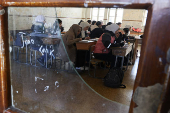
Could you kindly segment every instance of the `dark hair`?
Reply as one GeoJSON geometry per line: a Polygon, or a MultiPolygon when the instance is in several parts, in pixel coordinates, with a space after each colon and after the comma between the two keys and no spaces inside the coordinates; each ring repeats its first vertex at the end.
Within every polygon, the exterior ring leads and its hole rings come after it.
{"type": "Polygon", "coordinates": [[[85,21],[81,20],[79,20],[81,21],[77,24],[80,25],[82,21],[83,22],[85,21]]]}
{"type": "Polygon", "coordinates": [[[117,22],[119,23],[115,23],[118,25],[123,24],[121,22],[117,22]]]}
{"type": "Polygon", "coordinates": [[[101,22],[99,21],[98,20],[96,24],[97,26],[101,25],[101,22]]]}
{"type": "Polygon", "coordinates": [[[92,25],[94,25],[96,22],[97,21],[92,21],[92,25]]]}
{"type": "Polygon", "coordinates": [[[112,23],[113,22],[108,22],[107,25],[111,25],[112,23]]]}
{"type": "Polygon", "coordinates": [[[58,19],[57,19],[59,24],[62,24],[62,20],[58,19]]]}
{"type": "Polygon", "coordinates": [[[91,22],[91,20],[86,21],[90,24],[91,22]]]}

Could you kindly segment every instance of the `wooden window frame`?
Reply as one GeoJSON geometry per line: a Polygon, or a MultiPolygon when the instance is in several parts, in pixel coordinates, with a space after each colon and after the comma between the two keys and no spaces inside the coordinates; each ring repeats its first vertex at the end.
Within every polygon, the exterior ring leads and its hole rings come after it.
{"type": "MultiPolygon", "coordinates": [[[[15,6],[15,7],[19,6],[24,7],[84,7],[85,2],[90,7],[101,7],[110,8],[114,7],[134,9],[148,9],[148,15],[144,33],[144,38],[142,44],[142,48],[141,52],[142,52],[140,59],[136,78],[133,91],[134,92],[138,86],[143,87],[151,86],[157,83],[159,83],[164,86],[164,87],[161,93],[160,102],[159,106],[156,111],[162,113],[168,112],[170,103],[170,76],[169,78],[170,70],[167,69],[170,68],[170,55],[166,52],[170,52],[170,44],[169,46],[170,38],[170,31],[165,26],[169,25],[169,21],[170,13],[170,0],[133,0],[134,1],[128,0],[130,4],[125,3],[124,0],[119,0],[119,4],[116,0],[107,0],[91,2],[87,3],[87,0],[68,0],[70,1],[64,0],[57,0],[59,1],[53,0],[32,0],[30,3],[30,0],[0,0],[0,32],[0,63],[1,67],[0,70],[1,74],[0,75],[0,112],[4,112],[8,113],[9,112],[13,113],[19,112],[15,108],[11,108],[12,104],[11,103],[11,94],[10,71],[9,55],[8,32],[8,20],[7,7],[15,6]],[[161,57],[165,61],[161,65],[157,57],[161,57]],[[160,19],[159,15],[163,15],[160,19]],[[4,10],[6,12],[3,14],[4,10]]],[[[131,99],[131,103],[129,113],[133,113],[133,109],[137,106],[131,99]]]]}

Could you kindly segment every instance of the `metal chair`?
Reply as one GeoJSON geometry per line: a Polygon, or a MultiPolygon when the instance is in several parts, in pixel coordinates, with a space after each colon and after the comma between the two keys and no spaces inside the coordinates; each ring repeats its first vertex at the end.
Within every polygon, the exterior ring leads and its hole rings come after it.
{"type": "MultiPolygon", "coordinates": [[[[27,44],[26,46],[25,42],[23,38],[26,33],[22,32],[19,32],[19,34],[21,37],[22,45],[18,45],[15,43],[16,39],[15,40],[16,36],[16,30],[15,32],[11,31],[10,34],[11,32],[11,36],[13,40],[12,51],[13,49],[13,59],[21,63],[19,60],[20,50],[20,49],[24,49],[25,45],[26,47],[26,62],[24,63],[27,63],[27,44]],[[15,49],[17,49],[17,59],[15,53],[15,49]]],[[[21,44],[21,43],[20,42],[20,44],[21,44]]]]}
{"type": "Polygon", "coordinates": [[[102,60],[96,59],[94,56],[94,52],[93,54],[95,46],[96,45],[92,45],[90,48],[89,53],[90,51],[90,57],[89,66],[88,73],[91,78],[92,77],[102,79],[100,77],[96,77],[95,74],[96,76],[96,65],[99,63],[105,62],[102,60]],[[91,76],[90,71],[90,65],[91,63],[95,63],[94,76],[92,76],[91,76]]]}

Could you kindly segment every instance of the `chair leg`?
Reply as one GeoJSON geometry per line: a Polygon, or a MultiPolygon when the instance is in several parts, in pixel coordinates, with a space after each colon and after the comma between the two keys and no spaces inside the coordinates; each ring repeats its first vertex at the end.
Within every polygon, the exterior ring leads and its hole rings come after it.
{"type": "Polygon", "coordinates": [[[95,65],[94,76],[95,78],[96,68],[96,62],[95,65]]]}
{"type": "Polygon", "coordinates": [[[32,51],[30,49],[30,63],[32,66],[32,51]]]}
{"type": "Polygon", "coordinates": [[[13,60],[15,60],[15,47],[13,47],[13,60]]]}
{"type": "Polygon", "coordinates": [[[36,65],[36,50],[35,52],[35,67],[36,65]]]}

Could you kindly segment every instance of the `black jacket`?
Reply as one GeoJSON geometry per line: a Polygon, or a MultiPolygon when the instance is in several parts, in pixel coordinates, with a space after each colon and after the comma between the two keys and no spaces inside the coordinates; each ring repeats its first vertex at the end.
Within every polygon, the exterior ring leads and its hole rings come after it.
{"type": "Polygon", "coordinates": [[[92,39],[97,37],[98,39],[104,32],[104,30],[100,28],[95,28],[95,29],[91,31],[90,38],[92,39]]]}

